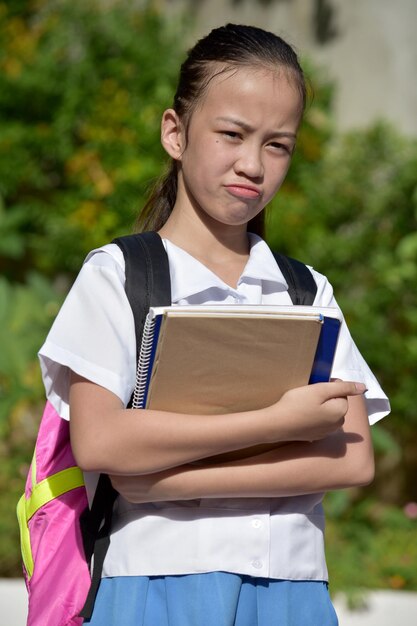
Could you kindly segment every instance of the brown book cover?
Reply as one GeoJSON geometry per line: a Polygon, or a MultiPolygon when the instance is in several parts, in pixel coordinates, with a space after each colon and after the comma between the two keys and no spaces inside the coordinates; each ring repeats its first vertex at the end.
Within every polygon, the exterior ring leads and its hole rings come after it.
{"type": "MultiPolygon", "coordinates": [[[[314,307],[282,307],[262,306],[240,307],[214,307],[163,307],[152,310],[145,327],[139,369],[149,368],[149,372],[140,372],[145,390],[143,407],[151,409],[197,414],[216,414],[259,409],[277,402],[287,390],[308,384],[312,371],[324,318],[323,314],[314,307]]],[[[211,457],[212,462],[228,461],[264,451],[274,446],[261,446],[211,457]]],[[[338,317],[336,309],[322,309],[334,317],[338,317]]]]}
{"type": "Polygon", "coordinates": [[[276,402],[286,390],[307,384],[310,376],[323,320],[319,315],[303,316],[255,312],[246,314],[240,312],[213,314],[178,312],[174,310],[163,316],[148,390],[146,408],[197,414],[228,413],[262,408],[276,402]]]}

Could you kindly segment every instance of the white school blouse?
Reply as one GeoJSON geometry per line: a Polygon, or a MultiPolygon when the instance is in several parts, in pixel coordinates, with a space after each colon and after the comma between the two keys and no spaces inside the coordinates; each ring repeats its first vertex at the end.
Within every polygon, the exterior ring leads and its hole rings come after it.
{"type": "MultiPolygon", "coordinates": [[[[132,504],[120,497],[116,504],[110,546],[104,563],[103,576],[182,574],[213,571],[227,571],[259,577],[296,580],[328,580],[324,551],[324,516],[321,502],[323,493],[303,496],[279,498],[202,499],[185,501],[132,504]]],[[[127,405],[135,383],[136,349],[133,315],[124,290],[125,275],[123,254],[115,244],[109,244],[89,254],[39,353],[46,395],[63,419],[69,419],[68,386],[70,369],[113,392],[127,405]]],[[[173,304],[184,305],[215,304],[291,304],[287,284],[267,244],[257,236],[250,234],[250,256],[236,289],[229,286],[202,264],[183,250],[164,239],[169,260],[173,304]]],[[[390,412],[388,400],[355,345],[343,321],[332,375],[342,379],[364,382],[367,388],[366,399],[371,424],[390,412]]],[[[331,285],[324,276],[312,270],[318,287],[315,306],[336,306],[331,285]]],[[[86,484],[91,496],[97,476],[86,474],[86,484]]]]}

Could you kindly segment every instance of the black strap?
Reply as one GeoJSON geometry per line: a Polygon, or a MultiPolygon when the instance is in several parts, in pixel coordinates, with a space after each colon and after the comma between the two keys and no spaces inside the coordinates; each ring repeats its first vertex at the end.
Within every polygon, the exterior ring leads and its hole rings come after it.
{"type": "Polygon", "coordinates": [[[301,262],[290,257],[274,252],[274,256],[288,284],[288,291],[294,305],[312,305],[314,301],[317,291],[317,285],[311,272],[308,267],[301,262]]]}
{"type": "MultiPolygon", "coordinates": [[[[126,270],[126,279],[125,288],[134,316],[137,350],[139,351],[143,330],[144,322],[150,306],[171,305],[171,291],[168,258],[161,239],[157,233],[148,232],[118,238],[113,241],[120,247],[124,255],[126,270]]],[[[104,560],[110,543],[111,522],[114,503],[118,494],[113,488],[107,475],[101,473],[91,507],[84,512],[80,520],[86,559],[89,564],[94,556],[93,563],[92,580],[85,604],[79,615],[86,620],[90,620],[92,615],[96,596],[100,582],[104,560]]]]}
{"type": "Polygon", "coordinates": [[[79,615],[86,619],[90,619],[93,611],[96,596],[100,582],[104,560],[106,554],[110,543],[110,535],[113,506],[118,494],[116,490],[112,487],[109,476],[105,474],[100,474],[91,508],[87,508],[82,515],[80,519],[84,550],[86,559],[90,566],[93,555],[94,557],[91,585],[83,608],[79,615]]]}
{"type": "Polygon", "coordinates": [[[126,280],[125,289],[134,315],[137,350],[139,354],[144,323],[150,306],[171,306],[171,290],[169,266],[168,258],[160,236],[155,232],[146,232],[122,237],[113,240],[123,251],[125,262],[126,280]]]}

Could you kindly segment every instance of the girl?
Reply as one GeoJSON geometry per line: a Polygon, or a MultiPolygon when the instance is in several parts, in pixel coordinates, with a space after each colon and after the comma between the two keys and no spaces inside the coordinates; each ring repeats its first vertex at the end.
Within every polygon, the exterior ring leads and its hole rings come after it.
{"type": "MultiPolygon", "coordinates": [[[[107,472],[120,495],[116,503],[111,538],[91,624],[134,626],[324,626],[338,624],[327,590],[327,574],[323,546],[323,491],[370,483],[374,469],[368,414],[374,422],[389,411],[388,401],[343,325],[334,366],[335,382],[301,387],[286,394],[276,404],[257,411],[209,416],[147,410],[125,410],[135,383],[136,358],[133,316],[124,291],[124,260],[119,248],[112,243],[90,253],[39,354],[48,396],[62,417],[70,420],[72,449],[92,491],[96,472],[107,472]],[[264,442],[277,442],[274,450],[230,463],[191,462],[264,442]]],[[[173,108],[163,112],[161,141],[171,160],[171,168],[141,214],[140,228],[157,230],[163,239],[170,265],[173,304],[290,304],[287,285],[262,235],[262,211],[282,184],[289,167],[306,99],[304,77],[293,49],[277,36],[254,27],[230,25],[214,30],[195,45],[182,66],[173,108]]],[[[316,306],[337,306],[327,279],[312,269],[318,287],[316,306]]]]}

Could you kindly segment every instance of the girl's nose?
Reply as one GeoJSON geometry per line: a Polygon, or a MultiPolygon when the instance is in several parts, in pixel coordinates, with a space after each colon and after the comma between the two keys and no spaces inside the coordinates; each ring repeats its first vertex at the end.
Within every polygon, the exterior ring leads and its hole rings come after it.
{"type": "Polygon", "coordinates": [[[235,163],[235,170],[237,174],[242,174],[253,179],[262,177],[264,173],[264,170],[261,152],[257,147],[242,146],[242,151],[235,163]]]}

